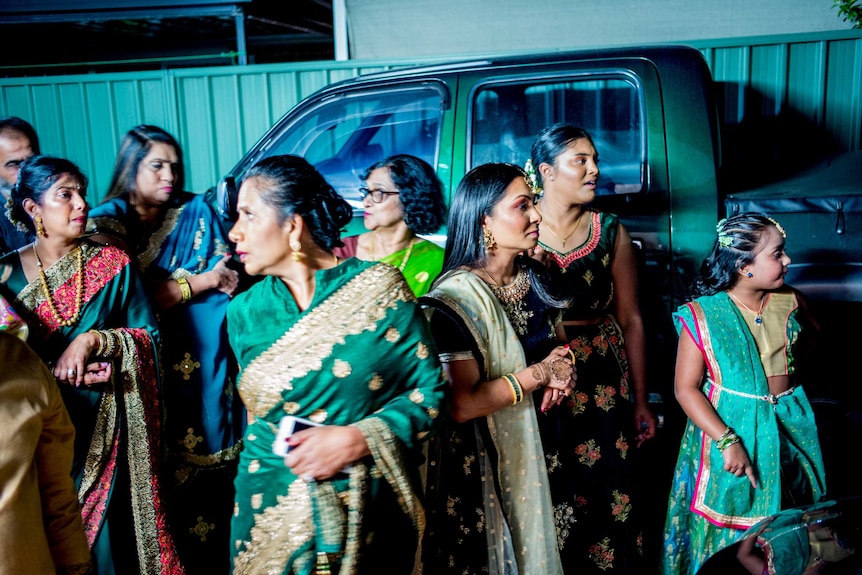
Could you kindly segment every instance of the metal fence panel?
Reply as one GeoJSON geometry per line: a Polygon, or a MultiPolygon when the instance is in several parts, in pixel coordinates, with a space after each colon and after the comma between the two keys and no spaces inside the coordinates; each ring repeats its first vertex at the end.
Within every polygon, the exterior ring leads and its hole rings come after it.
{"type": "MultiPolygon", "coordinates": [[[[328,84],[365,73],[424,63],[439,63],[441,58],[417,60],[317,62],[200,68],[143,72],[0,79],[0,115],[18,115],[31,122],[39,134],[43,152],[67,157],[78,164],[91,179],[90,200],[96,204],[106,193],[119,141],[125,132],[141,122],[159,125],[176,136],[184,151],[188,191],[201,192],[214,185],[268,129],[279,118],[308,95],[328,84]]],[[[824,130],[837,151],[857,150],[862,142],[862,31],[845,31],[782,36],[688,42],[702,51],[718,84],[721,120],[730,129],[743,122],[762,121],[792,113],[824,130]]]]}

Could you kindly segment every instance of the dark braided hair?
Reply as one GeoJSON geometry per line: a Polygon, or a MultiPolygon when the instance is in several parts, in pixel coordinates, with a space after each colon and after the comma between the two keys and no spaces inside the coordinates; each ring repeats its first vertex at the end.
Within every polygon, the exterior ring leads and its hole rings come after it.
{"type": "Polygon", "coordinates": [[[702,262],[699,275],[692,288],[692,296],[710,295],[730,289],[735,286],[739,279],[739,269],[754,262],[759,250],[759,246],[765,230],[769,227],[775,227],[784,238],[785,232],[777,221],[763,213],[745,212],[718,221],[716,228],[717,236],[711,252],[702,262]]]}
{"type": "Polygon", "coordinates": [[[291,155],[278,155],[266,158],[258,162],[244,174],[244,181],[255,177],[261,182],[260,197],[264,202],[274,207],[279,215],[279,224],[295,214],[300,215],[308,228],[315,243],[326,251],[343,244],[340,240],[342,230],[352,219],[352,210],[350,206],[312,165],[302,157],[291,155]]]}

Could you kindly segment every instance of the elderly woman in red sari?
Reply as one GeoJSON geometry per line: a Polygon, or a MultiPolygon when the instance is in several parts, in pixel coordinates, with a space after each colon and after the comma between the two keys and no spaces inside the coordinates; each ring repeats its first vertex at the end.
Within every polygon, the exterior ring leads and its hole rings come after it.
{"type": "Polygon", "coordinates": [[[242,370],[238,389],[250,416],[237,478],[235,512],[231,528],[233,575],[253,574],[372,573],[411,574],[424,528],[424,511],[419,499],[422,444],[443,406],[445,384],[426,321],[407,282],[395,266],[352,258],[342,261],[331,252],[351,215],[350,207],[309,163],[296,155],[265,158],[248,171],[239,191],[238,220],[229,235],[248,274],[265,277],[234,298],[228,309],[228,333],[242,370]],[[278,423],[287,414],[321,424],[295,433],[289,439],[290,452],[285,458],[273,452],[278,423]]]}
{"type": "Polygon", "coordinates": [[[158,365],[156,351],[159,342],[157,324],[132,261],[118,248],[94,244],[83,237],[89,208],[86,201],[87,177],[69,160],[36,155],[22,163],[18,180],[11,193],[10,220],[35,234],[35,241],[0,258],[0,293],[9,300],[30,328],[28,342],[53,371],[75,428],[74,476],[95,573],[183,574],[165,519],[159,476],[161,441],[158,365]]]}

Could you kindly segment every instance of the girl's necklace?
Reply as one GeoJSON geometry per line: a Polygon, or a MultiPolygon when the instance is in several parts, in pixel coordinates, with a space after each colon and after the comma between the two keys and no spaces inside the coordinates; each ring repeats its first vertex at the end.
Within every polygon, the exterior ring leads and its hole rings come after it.
{"type": "MultiPolygon", "coordinates": [[[[414,236],[412,239],[402,260],[398,267],[399,271],[403,272],[410,257],[412,253],[417,238],[414,236]]],[[[376,261],[375,252],[375,246],[376,230],[372,232],[371,242],[370,246],[369,253],[371,260],[376,261]]]]}
{"type": "Polygon", "coordinates": [[[33,244],[33,251],[39,271],[42,289],[48,305],[49,309],[55,320],[60,326],[69,327],[73,325],[77,322],[82,305],[83,300],[84,284],[83,259],[82,251],[80,246],[76,246],[76,257],[78,270],[77,279],[75,305],[73,314],[67,319],[62,318],[58,311],[51,292],[43,266],[36,249],[36,241],[33,244]]]}
{"type": "Polygon", "coordinates": [[[756,325],[759,326],[763,323],[762,313],[766,298],[766,294],[762,296],[759,310],[755,312],[739,299],[730,292],[728,290],[727,294],[735,301],[744,307],[748,312],[755,314],[755,318],[754,320],[756,325]]]}
{"type": "Polygon", "coordinates": [[[562,248],[565,248],[567,240],[579,229],[581,221],[583,218],[583,214],[580,215],[574,227],[570,233],[564,237],[562,237],[556,233],[549,223],[543,219],[541,223],[559,240],[560,240],[562,248]]]}

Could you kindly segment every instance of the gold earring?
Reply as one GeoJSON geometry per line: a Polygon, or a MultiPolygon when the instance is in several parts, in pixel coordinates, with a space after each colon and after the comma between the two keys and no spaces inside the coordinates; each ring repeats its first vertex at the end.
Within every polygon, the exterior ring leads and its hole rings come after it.
{"type": "Polygon", "coordinates": [[[289,246],[292,251],[291,256],[295,262],[301,261],[306,255],[301,251],[302,247],[301,242],[297,239],[289,239],[289,246]]]}
{"type": "Polygon", "coordinates": [[[46,233],[45,234],[45,229],[40,215],[36,215],[34,219],[35,230],[38,237],[45,237],[46,233]]]}
{"type": "Polygon", "coordinates": [[[490,251],[496,248],[496,241],[493,235],[489,229],[483,226],[483,236],[482,241],[484,246],[486,250],[490,251]]]}

